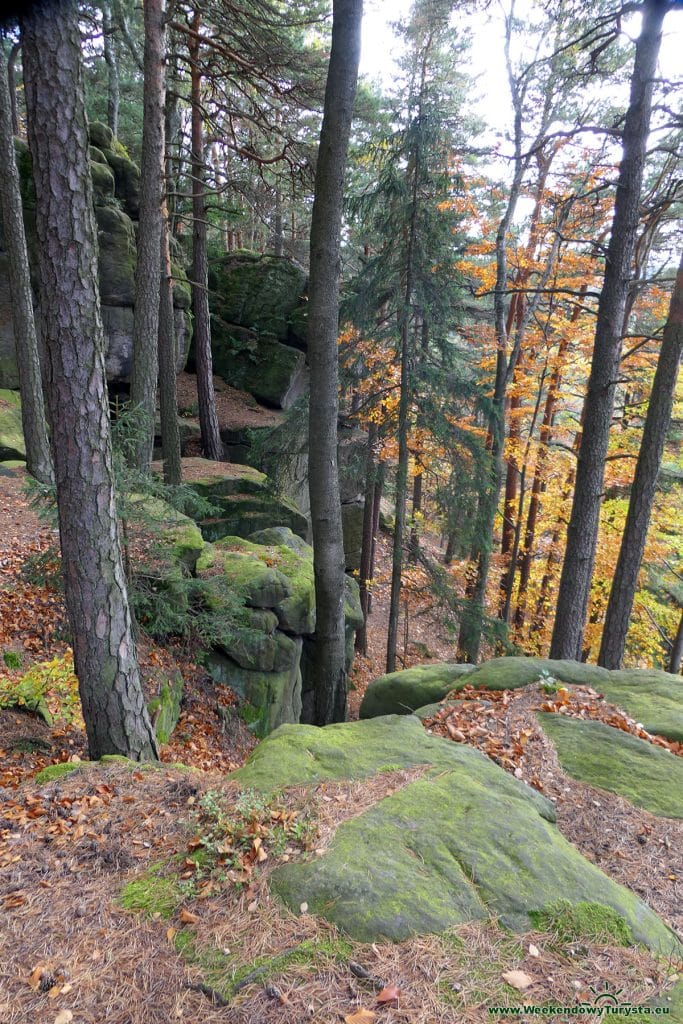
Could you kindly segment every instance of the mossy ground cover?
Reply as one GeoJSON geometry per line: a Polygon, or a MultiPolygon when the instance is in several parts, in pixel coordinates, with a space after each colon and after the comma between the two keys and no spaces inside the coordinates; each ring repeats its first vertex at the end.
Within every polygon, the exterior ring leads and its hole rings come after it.
{"type": "Polygon", "coordinates": [[[665,817],[683,818],[683,759],[657,746],[600,722],[580,720],[563,715],[541,712],[538,719],[556,747],[561,765],[568,774],[580,781],[616,793],[638,806],[665,817]]]}

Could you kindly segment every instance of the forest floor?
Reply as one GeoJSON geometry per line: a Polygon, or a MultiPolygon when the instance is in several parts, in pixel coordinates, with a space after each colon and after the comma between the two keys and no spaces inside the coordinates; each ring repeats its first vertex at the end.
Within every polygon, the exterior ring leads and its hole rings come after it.
{"type": "MultiPolygon", "coordinates": [[[[440,1024],[497,1020],[486,1007],[508,1000],[517,987],[520,1002],[573,1005],[606,989],[638,1004],[667,988],[682,968],[637,948],[622,947],[602,936],[592,940],[552,931],[515,937],[495,924],[470,924],[442,937],[423,937],[398,944],[351,944],[318,918],[288,914],[269,895],[266,878],[281,856],[296,856],[302,845],[298,840],[256,867],[251,850],[239,854],[237,877],[197,869],[190,855],[214,794],[237,795],[227,773],[242,763],[255,743],[238,714],[235,695],[211,681],[182,646],[162,647],[148,641],[140,645],[141,667],[149,696],[165,674],[180,669],[187,684],[181,719],[156,771],[115,764],[76,772],[40,787],[33,778],[44,765],[87,758],[85,735],[78,715],[52,726],[20,711],[0,711],[0,1024],[166,1024],[170,1021],[292,1024],[306,1019],[317,1024],[440,1024]],[[168,862],[179,863],[187,894],[181,905],[141,913],[122,906],[121,891],[132,880],[148,877],[168,862]]],[[[589,688],[547,696],[538,686],[492,694],[466,691],[457,711],[445,707],[426,727],[457,742],[471,743],[554,801],[560,830],[588,859],[643,898],[673,927],[683,931],[683,823],[653,816],[614,795],[572,780],[561,770],[552,746],[539,730],[533,710],[544,703],[559,712],[597,719],[641,735],[637,725],[589,688]]],[[[61,657],[67,652],[62,596],[40,578],[44,559],[56,539],[28,505],[21,476],[0,481],[0,654],[0,683],[16,680],[35,664],[61,657]]],[[[367,682],[383,672],[388,596],[388,544],[382,537],[367,658],[357,659],[349,711],[354,718],[367,682]]],[[[451,640],[436,611],[415,615],[401,655],[407,665],[433,660],[454,660],[451,640]]],[[[363,803],[368,783],[342,783],[315,790],[318,810],[363,803]]],[[[304,847],[316,849],[315,810],[294,790],[282,798],[291,822],[301,822],[304,847]]]]}

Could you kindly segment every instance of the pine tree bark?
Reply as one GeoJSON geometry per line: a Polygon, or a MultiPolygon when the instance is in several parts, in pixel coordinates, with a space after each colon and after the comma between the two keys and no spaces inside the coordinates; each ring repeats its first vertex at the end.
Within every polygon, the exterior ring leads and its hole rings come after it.
{"type": "Polygon", "coordinates": [[[311,372],[309,414],[309,485],[313,541],[316,608],[315,661],[316,677],[314,723],[321,725],[345,720],[347,688],[345,665],[344,592],[344,557],[337,455],[338,387],[338,359],[337,344],[339,303],[340,243],[344,178],[359,64],[362,0],[334,0],[332,37],[315,182],[315,195],[311,221],[308,350],[311,372]]]}
{"type": "Polygon", "coordinates": [[[198,400],[198,408],[203,456],[211,460],[222,461],[224,454],[215,402],[208,293],[208,268],[204,162],[203,116],[201,106],[201,70],[199,65],[200,31],[200,16],[197,11],[193,17],[188,44],[191,67],[191,154],[192,176],[193,242],[192,284],[192,308],[194,316],[194,335],[198,400]]]}
{"type": "Polygon", "coordinates": [[[21,42],[16,42],[11,48],[7,60],[7,77],[9,93],[11,116],[12,134],[16,136],[19,132],[19,126],[16,91],[16,60],[21,46],[21,42]]]}
{"type": "Polygon", "coordinates": [[[108,125],[114,136],[118,137],[118,131],[120,100],[120,82],[118,64],[114,36],[115,31],[112,17],[111,4],[105,1],[102,5],[104,38],[103,43],[105,60],[108,70],[107,95],[107,117],[108,125]]]}
{"type": "Polygon", "coordinates": [[[673,674],[677,674],[680,672],[683,659],[683,613],[682,611],[676,635],[673,641],[668,667],[668,671],[673,674]]]}
{"type": "Polygon", "coordinates": [[[598,660],[598,664],[609,669],[617,669],[621,667],[635,594],[647,536],[664,446],[670,423],[676,384],[683,346],[683,254],[679,266],[648,406],[641,444],[630,494],[629,505],[617,563],[610,591],[598,660]]]}
{"type": "Polygon", "coordinates": [[[12,110],[6,62],[0,59],[0,208],[5,247],[8,255],[8,269],[17,364],[20,384],[22,425],[26,449],[27,469],[36,479],[45,484],[53,483],[53,476],[45,413],[37,336],[34,318],[33,301],[21,199],[19,174],[17,168],[12,125],[12,110]]]}
{"type": "Polygon", "coordinates": [[[165,199],[162,206],[161,273],[158,347],[159,379],[159,396],[164,482],[171,485],[180,485],[182,477],[181,447],[178,417],[176,364],[176,344],[173,299],[173,285],[169,238],[169,223],[165,199]]]}
{"type": "Polygon", "coordinates": [[[577,470],[576,483],[557,604],[550,657],[580,659],[597,543],[605,464],[621,355],[624,314],[628,296],[639,216],[639,204],[651,115],[653,86],[661,40],[662,23],[669,6],[667,0],[645,0],[642,9],[642,29],[637,41],[629,104],[623,131],[623,155],[619,170],[611,234],[606,256],[604,280],[599,301],[594,351],[585,404],[585,422],[577,470]]]}
{"type": "Polygon", "coordinates": [[[89,164],[77,0],[64,0],[59,4],[42,0],[21,20],[28,124],[36,195],[36,224],[49,405],[53,427],[53,446],[66,605],[71,630],[75,664],[91,758],[117,753],[139,761],[157,756],[155,736],[145,707],[133,639],[115,505],[109,414],[98,285],[97,242],[89,164]]]}
{"type": "Polygon", "coordinates": [[[144,7],[145,44],[144,51],[143,133],[141,163],[140,208],[135,279],[135,292],[132,365],[130,388],[130,403],[133,410],[139,411],[138,436],[133,447],[133,462],[136,468],[145,473],[149,471],[153,451],[158,365],[158,345],[160,290],[160,258],[162,227],[162,186],[164,174],[165,42],[165,0],[145,0],[144,7]]]}
{"type": "Polygon", "coordinates": [[[362,536],[361,552],[359,574],[359,592],[361,608],[363,613],[363,625],[357,632],[355,642],[355,649],[363,655],[367,655],[367,621],[369,613],[368,601],[369,595],[369,582],[372,578],[370,568],[371,564],[373,540],[373,501],[375,488],[376,472],[375,453],[374,449],[377,437],[377,425],[372,421],[369,427],[366,460],[362,536]]]}

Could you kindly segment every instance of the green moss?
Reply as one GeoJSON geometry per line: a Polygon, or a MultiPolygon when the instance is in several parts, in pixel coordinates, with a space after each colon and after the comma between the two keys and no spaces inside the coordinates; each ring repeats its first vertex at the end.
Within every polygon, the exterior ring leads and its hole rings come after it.
{"type": "Polygon", "coordinates": [[[105,163],[90,161],[90,172],[96,204],[99,204],[108,200],[113,200],[115,191],[115,183],[114,176],[111,170],[105,163]]]}
{"type": "Polygon", "coordinates": [[[639,807],[644,808],[657,815],[674,818],[683,818],[683,760],[663,749],[630,734],[595,721],[585,721],[551,713],[539,713],[538,717],[543,729],[554,743],[563,769],[574,778],[617,794],[639,807]]]}
{"type": "Polygon", "coordinates": [[[288,968],[294,966],[309,967],[316,972],[349,959],[354,951],[352,945],[342,938],[333,938],[317,940],[305,940],[293,948],[271,956],[261,956],[239,965],[234,954],[225,954],[213,946],[202,945],[195,934],[185,928],[174,937],[175,948],[184,959],[201,970],[203,982],[227,1000],[231,999],[237,991],[252,982],[261,986],[285,974],[288,968]]]}
{"type": "Polygon", "coordinates": [[[598,903],[581,901],[572,905],[568,900],[563,899],[541,910],[529,912],[529,917],[536,930],[552,932],[563,943],[571,943],[581,940],[608,945],[630,946],[634,944],[633,932],[622,916],[612,908],[598,903]]]}
{"type": "Polygon", "coordinates": [[[145,914],[149,916],[156,914],[165,919],[171,917],[181,903],[183,896],[176,879],[160,875],[158,866],[152,868],[126,885],[119,896],[119,904],[126,909],[145,914]]]}
{"type": "Polygon", "coordinates": [[[409,714],[417,709],[442,699],[452,690],[462,688],[469,680],[469,676],[474,670],[471,665],[437,663],[413,667],[403,671],[388,674],[373,681],[367,689],[360,707],[360,718],[367,719],[387,714],[409,714]]]}
{"type": "Polygon", "coordinates": [[[34,780],[37,785],[43,785],[60,778],[75,771],[81,770],[86,765],[81,762],[62,762],[56,764],[48,765],[35,774],[34,780]]]}
{"type": "Polygon", "coordinates": [[[661,735],[678,742],[683,742],[683,678],[662,671],[652,670],[622,670],[610,672],[607,679],[601,682],[599,688],[608,700],[619,706],[651,733],[661,735]]]}
{"type": "Polygon", "coordinates": [[[18,392],[2,389],[0,393],[0,461],[6,460],[25,459],[26,455],[21,414],[21,400],[18,392]]]}

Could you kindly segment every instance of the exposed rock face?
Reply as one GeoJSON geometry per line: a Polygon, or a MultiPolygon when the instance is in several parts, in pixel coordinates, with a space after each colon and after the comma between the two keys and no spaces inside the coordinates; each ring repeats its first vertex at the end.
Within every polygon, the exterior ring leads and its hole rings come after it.
{"type": "Polygon", "coordinates": [[[305,390],[308,380],[305,358],[305,307],[304,296],[306,277],[304,270],[289,258],[254,253],[243,250],[226,254],[211,262],[209,276],[214,370],[233,386],[246,390],[266,404],[284,409],[289,409],[305,390]]]}
{"type": "Polygon", "coordinates": [[[11,460],[25,460],[26,454],[21,415],[21,403],[17,393],[9,390],[0,390],[0,461],[11,460]]]}
{"type": "MultiPolygon", "coordinates": [[[[136,246],[135,227],[139,212],[139,169],[104,124],[94,123],[89,126],[91,144],[90,151],[95,214],[98,228],[100,293],[104,332],[108,347],[106,361],[108,379],[113,382],[128,381],[131,367],[136,246]]],[[[7,258],[0,233],[0,387],[18,387],[18,375],[14,350],[15,343],[7,273],[7,258]]],[[[190,303],[190,290],[184,270],[174,264],[174,274],[177,278],[174,295],[178,371],[185,365],[190,337],[190,325],[187,313],[190,303]]],[[[35,196],[31,174],[31,158],[26,144],[16,139],[16,145],[30,261],[34,265],[35,237],[35,196]]]]}
{"type": "Polygon", "coordinates": [[[388,717],[325,727],[283,726],[255,750],[246,765],[232,776],[246,787],[266,791],[294,785],[316,787],[329,780],[374,778],[383,772],[424,766],[424,774],[340,825],[321,855],[283,865],[271,875],[270,886],[296,913],[304,901],[310,912],[325,917],[360,941],[402,940],[418,933],[442,932],[465,921],[498,917],[508,928],[523,932],[531,929],[535,918],[564,898],[573,905],[591,903],[613,910],[623,921],[633,938],[667,955],[680,948],[675,936],[633,893],[612,881],[571,846],[556,829],[553,804],[473,749],[428,735],[415,717],[388,717]]]}

